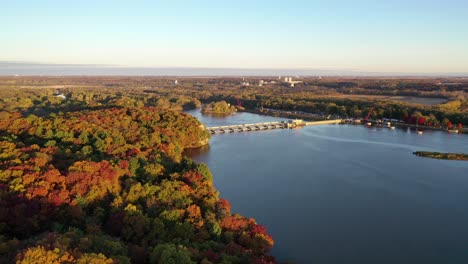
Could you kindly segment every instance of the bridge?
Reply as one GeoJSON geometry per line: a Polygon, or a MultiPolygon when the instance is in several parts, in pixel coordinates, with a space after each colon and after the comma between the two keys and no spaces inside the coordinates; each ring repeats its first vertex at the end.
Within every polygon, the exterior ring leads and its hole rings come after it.
{"type": "Polygon", "coordinates": [[[319,125],[328,124],[339,124],[343,122],[343,120],[341,119],[335,119],[331,120],[315,121],[308,122],[304,122],[304,125],[307,126],[319,125]]]}
{"type": "Polygon", "coordinates": [[[337,119],[335,120],[327,120],[319,121],[305,122],[301,120],[291,120],[288,122],[269,122],[249,124],[243,124],[220,126],[206,127],[207,130],[212,134],[232,132],[258,131],[274,129],[279,129],[299,127],[306,126],[318,125],[329,124],[337,124],[342,123],[343,119],[337,119]]]}
{"type": "Polygon", "coordinates": [[[257,131],[262,130],[278,129],[287,128],[288,124],[285,122],[263,122],[265,123],[243,124],[222,126],[218,126],[208,127],[206,129],[212,134],[220,133],[233,132],[257,131]]]}

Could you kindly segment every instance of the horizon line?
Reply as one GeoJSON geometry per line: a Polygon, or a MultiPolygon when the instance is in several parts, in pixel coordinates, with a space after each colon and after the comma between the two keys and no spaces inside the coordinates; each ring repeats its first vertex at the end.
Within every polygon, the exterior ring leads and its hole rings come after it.
{"type": "Polygon", "coordinates": [[[0,76],[88,76],[157,76],[191,77],[196,76],[200,77],[221,76],[225,77],[252,76],[263,77],[285,75],[293,75],[307,77],[319,76],[376,77],[468,77],[468,72],[402,72],[380,71],[370,71],[346,68],[274,68],[232,67],[208,67],[186,66],[137,66],[102,64],[85,64],[55,63],[16,61],[0,61],[0,76]],[[121,72],[123,71],[134,71],[129,73],[121,72]],[[184,72],[191,70],[195,72],[184,72]]]}

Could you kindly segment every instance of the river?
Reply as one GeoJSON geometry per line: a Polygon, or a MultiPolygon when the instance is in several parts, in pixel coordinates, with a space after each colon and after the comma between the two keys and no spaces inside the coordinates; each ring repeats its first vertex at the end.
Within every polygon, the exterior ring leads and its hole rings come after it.
{"type": "MultiPolygon", "coordinates": [[[[255,218],[259,224],[265,225],[276,242],[272,252],[279,261],[289,261],[295,263],[468,263],[468,162],[429,159],[415,156],[411,153],[418,150],[468,153],[468,136],[435,131],[426,131],[421,135],[405,129],[368,128],[363,126],[343,125],[324,125],[293,129],[281,129],[257,132],[230,133],[213,135],[209,147],[191,151],[187,154],[197,161],[207,163],[214,175],[214,183],[221,196],[230,201],[233,212],[255,218]]],[[[275,121],[285,119],[245,113],[239,113],[224,118],[203,115],[196,110],[188,112],[209,126],[275,121]]]]}

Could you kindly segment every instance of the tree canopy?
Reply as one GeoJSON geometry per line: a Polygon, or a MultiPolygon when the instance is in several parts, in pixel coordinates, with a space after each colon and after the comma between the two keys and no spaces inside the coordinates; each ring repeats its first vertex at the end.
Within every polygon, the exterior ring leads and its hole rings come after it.
{"type": "Polygon", "coordinates": [[[274,242],[266,231],[253,220],[237,215],[233,216],[226,200],[221,199],[213,186],[211,173],[205,165],[196,163],[182,155],[184,149],[205,144],[210,136],[196,119],[184,113],[152,106],[144,107],[130,106],[116,106],[93,109],[85,107],[77,110],[64,107],[62,113],[50,111],[41,115],[13,110],[0,112],[0,262],[39,263],[275,263],[274,259],[268,253],[274,242]]]}

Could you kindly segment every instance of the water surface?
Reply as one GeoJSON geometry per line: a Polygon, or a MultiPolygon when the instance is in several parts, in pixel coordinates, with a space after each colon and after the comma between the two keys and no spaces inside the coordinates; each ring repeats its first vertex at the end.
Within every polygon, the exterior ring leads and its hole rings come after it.
{"type": "MultiPolygon", "coordinates": [[[[412,131],[382,129],[348,125],[324,125],[291,130],[280,130],[219,134],[212,137],[209,148],[189,153],[197,161],[207,163],[214,174],[214,182],[222,197],[230,201],[233,211],[256,220],[266,226],[276,242],[272,253],[281,261],[292,261],[296,263],[468,263],[468,162],[429,159],[415,156],[411,152],[419,150],[447,152],[468,152],[468,136],[427,130],[421,136],[412,131]]],[[[242,113],[223,118],[203,115],[191,110],[192,114],[208,125],[222,125],[272,121],[285,119],[242,113]]]]}

